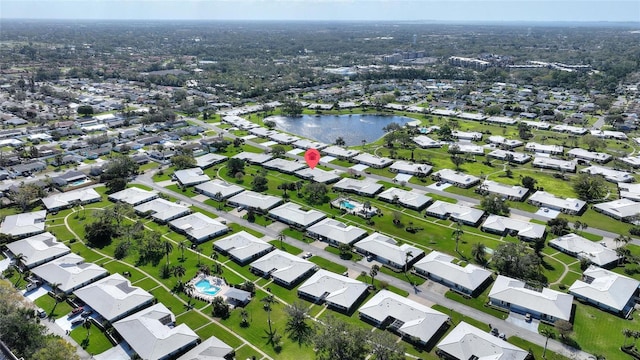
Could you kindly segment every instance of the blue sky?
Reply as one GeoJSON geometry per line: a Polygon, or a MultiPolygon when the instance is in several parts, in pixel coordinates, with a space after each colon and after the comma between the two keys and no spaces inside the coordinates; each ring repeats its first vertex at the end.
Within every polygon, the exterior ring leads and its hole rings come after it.
{"type": "Polygon", "coordinates": [[[640,0],[504,0],[500,1],[480,0],[1,0],[0,5],[0,18],[61,19],[151,19],[246,20],[391,20],[482,21],[625,21],[640,22],[640,0]]]}

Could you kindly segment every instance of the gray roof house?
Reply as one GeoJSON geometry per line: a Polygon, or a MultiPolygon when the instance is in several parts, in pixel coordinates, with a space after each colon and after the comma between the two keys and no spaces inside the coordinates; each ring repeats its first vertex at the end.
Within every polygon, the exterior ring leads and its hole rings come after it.
{"type": "Polygon", "coordinates": [[[102,198],[93,188],[83,188],[76,190],[55,194],[42,199],[41,200],[43,204],[47,209],[49,211],[55,211],[72,207],[79,204],[86,204],[95,202],[99,202],[102,198]]]}
{"type": "Polygon", "coordinates": [[[412,209],[418,210],[422,210],[426,206],[432,202],[432,198],[428,196],[422,194],[418,192],[414,189],[410,191],[405,190],[397,188],[391,187],[378,195],[378,199],[391,203],[397,203],[405,207],[412,209]]]}
{"type": "Polygon", "coordinates": [[[418,338],[420,343],[425,344],[429,342],[436,334],[444,329],[449,317],[442,313],[429,307],[387,290],[382,290],[359,308],[359,317],[378,326],[389,323],[387,329],[398,332],[402,337],[413,338],[418,338]]]}
{"type": "Polygon", "coordinates": [[[489,180],[485,180],[476,190],[476,192],[494,194],[505,198],[511,200],[518,201],[522,201],[529,194],[529,189],[520,186],[514,185],[508,185],[489,180]]]}
{"type": "Polygon", "coordinates": [[[360,195],[372,197],[383,189],[383,185],[376,183],[375,180],[367,179],[359,180],[351,178],[344,178],[332,186],[334,190],[338,190],[348,192],[355,193],[360,195]]]}
{"type": "Polygon", "coordinates": [[[391,165],[389,169],[392,172],[402,173],[412,175],[416,175],[420,174],[429,175],[432,169],[432,166],[425,164],[421,164],[406,162],[408,161],[398,160],[391,165]]]}
{"type": "Polygon", "coordinates": [[[9,243],[6,246],[12,256],[20,254],[24,255],[25,259],[21,261],[22,265],[29,269],[70,253],[70,248],[58,241],[55,236],[48,232],[45,232],[20,240],[9,243]]]}
{"type": "Polygon", "coordinates": [[[330,171],[323,170],[317,167],[313,169],[307,167],[302,169],[295,172],[295,175],[302,179],[306,179],[321,183],[330,184],[339,181],[341,178],[338,170],[330,171]]]}
{"type": "Polygon", "coordinates": [[[538,239],[542,239],[545,235],[546,231],[545,225],[537,224],[513,218],[490,214],[480,228],[484,231],[499,234],[504,236],[509,234],[516,235],[519,239],[529,241],[534,241],[538,239]]]}
{"type": "Polygon", "coordinates": [[[275,249],[272,245],[244,231],[241,231],[230,235],[214,242],[215,249],[229,255],[232,259],[241,264],[245,264],[255,260],[275,249]]]}
{"type": "Polygon", "coordinates": [[[316,269],[316,265],[306,260],[283,251],[277,249],[251,263],[250,267],[253,272],[265,277],[271,277],[275,282],[288,288],[295,286],[300,281],[316,269]]]}
{"type": "Polygon", "coordinates": [[[507,342],[483,330],[477,328],[464,322],[460,322],[453,330],[436,345],[437,349],[436,353],[442,358],[452,360],[467,360],[471,359],[482,360],[525,360],[529,358],[529,352],[507,342]]]}
{"type": "Polygon", "coordinates": [[[491,272],[478,266],[472,264],[468,264],[463,267],[454,263],[455,257],[437,251],[433,251],[413,265],[416,273],[430,279],[441,283],[458,292],[472,296],[476,294],[484,288],[491,280],[491,272]]]}
{"type": "Polygon", "coordinates": [[[303,163],[295,161],[278,158],[274,158],[262,164],[263,168],[275,170],[280,172],[288,174],[292,174],[297,171],[306,167],[307,166],[303,163]]]}
{"type": "Polygon", "coordinates": [[[357,251],[365,255],[371,255],[375,256],[376,260],[391,267],[398,269],[403,269],[406,265],[409,269],[413,264],[424,256],[424,251],[409,244],[398,245],[395,240],[385,235],[376,232],[357,242],[354,246],[357,251]]]}
{"type": "Polygon", "coordinates": [[[233,156],[232,158],[242,159],[243,160],[253,164],[261,164],[273,158],[271,155],[262,153],[241,152],[233,156]]]}
{"type": "Polygon", "coordinates": [[[569,293],[578,299],[585,301],[595,306],[623,317],[629,316],[634,307],[639,291],[640,281],[613,272],[593,265],[590,265],[583,273],[582,279],[576,280],[569,289],[569,293]]]}
{"type": "Polygon", "coordinates": [[[216,220],[209,217],[199,212],[194,212],[194,213],[175,219],[169,222],[169,226],[175,231],[186,235],[193,243],[200,243],[227,233],[230,229],[225,225],[216,220]]]}
{"type": "Polygon", "coordinates": [[[619,259],[615,251],[600,244],[582,237],[574,233],[570,233],[552,240],[548,242],[549,246],[580,259],[585,259],[598,266],[603,267],[608,267],[615,266],[619,259]]]}
{"type": "Polygon", "coordinates": [[[348,314],[356,304],[366,296],[368,285],[360,281],[322,269],[318,271],[302,284],[298,288],[298,296],[317,302],[323,301],[330,307],[348,314]]]}
{"type": "Polygon", "coordinates": [[[359,163],[375,168],[383,168],[388,166],[393,163],[393,159],[389,158],[372,155],[368,153],[361,153],[356,156],[353,159],[359,163]]]}
{"type": "Polygon", "coordinates": [[[233,348],[214,336],[211,336],[197,346],[178,358],[178,360],[227,360],[230,354],[232,354],[234,350],[233,348]]]}
{"type": "Polygon", "coordinates": [[[265,211],[265,212],[281,204],[284,201],[280,198],[275,196],[267,195],[248,190],[237,194],[232,197],[228,199],[228,204],[232,206],[243,206],[250,209],[265,211]]]}
{"type": "Polygon", "coordinates": [[[40,278],[48,284],[60,284],[59,290],[68,294],[101,278],[108,276],[107,270],[93,263],[85,263],[82,257],[74,253],[70,253],[62,257],[57,258],[32,269],[32,273],[40,278]]]}
{"type": "Polygon", "coordinates": [[[269,211],[269,216],[277,220],[300,229],[305,229],[314,224],[320,221],[326,217],[325,213],[312,209],[303,209],[302,206],[291,202],[287,202],[269,211]]]}
{"type": "Polygon", "coordinates": [[[46,210],[32,212],[6,216],[0,227],[0,233],[10,235],[16,238],[22,238],[41,233],[45,231],[46,210]]]}
{"type": "Polygon", "coordinates": [[[463,205],[453,204],[439,200],[435,200],[426,210],[426,214],[443,219],[451,218],[452,220],[461,222],[472,226],[476,226],[484,214],[484,210],[477,209],[463,205]]]}
{"type": "Polygon", "coordinates": [[[432,178],[449,183],[461,188],[468,188],[473,186],[477,184],[481,181],[480,178],[449,169],[442,169],[432,174],[432,178]]]}
{"type": "Polygon", "coordinates": [[[612,201],[600,203],[593,205],[594,210],[604,214],[618,220],[625,221],[633,221],[640,213],[640,203],[624,198],[622,199],[612,200],[612,201]]]}
{"type": "Polygon", "coordinates": [[[526,286],[524,282],[501,275],[499,275],[496,279],[489,293],[489,300],[492,305],[504,308],[510,311],[523,314],[528,313],[533,317],[548,323],[553,323],[557,320],[571,321],[571,317],[573,302],[573,296],[568,294],[556,291],[549,288],[544,288],[540,291],[534,290],[526,286]]]}
{"type": "Polygon", "coordinates": [[[157,198],[134,207],[134,210],[139,214],[143,215],[149,213],[154,220],[161,223],[165,223],[177,218],[187,215],[191,212],[189,208],[185,206],[171,202],[161,198],[157,198]]]}
{"type": "Polygon", "coordinates": [[[186,186],[191,186],[203,183],[211,180],[209,176],[203,173],[203,170],[199,168],[192,168],[188,169],[179,170],[175,171],[173,175],[181,185],[186,186]]]}
{"type": "Polygon", "coordinates": [[[94,310],[103,318],[108,321],[114,322],[152,304],[154,297],[146,291],[138,287],[132,286],[129,280],[117,273],[74,291],[75,295],[94,310]]]}
{"type": "Polygon", "coordinates": [[[367,236],[367,232],[357,227],[351,225],[347,225],[334,219],[327,218],[313,225],[307,229],[307,235],[318,240],[327,242],[331,245],[337,246],[341,244],[353,244],[359,240],[367,236]]]}
{"type": "Polygon", "coordinates": [[[528,202],[535,206],[545,207],[560,211],[569,214],[580,214],[586,207],[586,202],[578,199],[569,198],[565,199],[559,198],[551,194],[544,191],[538,190],[528,198],[528,202]]]}
{"type": "Polygon", "coordinates": [[[194,190],[199,193],[203,194],[215,200],[221,200],[226,199],[240,193],[245,189],[235,184],[231,184],[225,181],[218,179],[214,179],[204,183],[199,184],[194,187],[194,190]]]}
{"type": "Polygon", "coordinates": [[[196,159],[196,166],[202,169],[205,169],[217,164],[221,163],[229,159],[225,156],[213,153],[208,153],[194,158],[196,159]]]}
{"type": "Polygon", "coordinates": [[[108,199],[115,202],[122,202],[128,204],[132,206],[136,206],[151,200],[158,198],[158,193],[155,191],[150,191],[146,190],[136,187],[131,187],[109,195],[108,199]]]}
{"type": "Polygon", "coordinates": [[[162,304],[159,303],[127,317],[114,323],[113,326],[121,336],[142,359],[147,359],[162,360],[173,359],[179,354],[195,346],[199,339],[198,335],[190,328],[186,324],[175,325],[175,317],[173,313],[162,304]]]}

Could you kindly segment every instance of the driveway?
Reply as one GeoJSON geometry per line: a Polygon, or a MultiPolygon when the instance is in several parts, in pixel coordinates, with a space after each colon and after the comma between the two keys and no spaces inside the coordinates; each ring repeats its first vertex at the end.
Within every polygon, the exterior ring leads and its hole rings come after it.
{"type": "Polygon", "coordinates": [[[539,320],[533,319],[529,322],[525,321],[525,316],[517,313],[510,312],[508,317],[505,321],[512,324],[532,332],[538,333],[539,320]]]}

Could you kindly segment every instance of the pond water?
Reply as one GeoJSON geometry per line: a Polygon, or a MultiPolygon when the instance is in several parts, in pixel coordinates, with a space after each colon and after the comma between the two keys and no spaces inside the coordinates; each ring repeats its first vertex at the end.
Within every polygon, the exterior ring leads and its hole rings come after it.
{"type": "Polygon", "coordinates": [[[379,139],[384,135],[383,128],[390,123],[395,122],[401,125],[416,120],[408,117],[394,116],[353,114],[351,115],[305,115],[298,117],[290,117],[274,116],[267,119],[276,122],[276,127],[281,130],[307,138],[329,144],[333,144],[338,137],[343,137],[347,146],[361,145],[363,140],[370,143],[379,139]]]}

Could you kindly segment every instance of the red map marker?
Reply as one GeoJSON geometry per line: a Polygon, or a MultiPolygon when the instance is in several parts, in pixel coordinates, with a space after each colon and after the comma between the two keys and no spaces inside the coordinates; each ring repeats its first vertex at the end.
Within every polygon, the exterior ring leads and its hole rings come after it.
{"type": "Polygon", "coordinates": [[[320,154],[318,150],[313,148],[311,148],[306,151],[304,156],[305,160],[311,169],[314,169],[319,162],[320,160],[320,154]]]}

